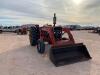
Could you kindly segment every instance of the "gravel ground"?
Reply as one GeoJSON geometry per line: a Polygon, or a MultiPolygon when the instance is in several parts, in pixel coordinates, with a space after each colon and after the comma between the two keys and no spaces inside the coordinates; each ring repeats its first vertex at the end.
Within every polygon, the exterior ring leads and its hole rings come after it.
{"type": "Polygon", "coordinates": [[[73,35],[77,43],[78,42],[83,42],[87,47],[91,56],[92,56],[92,60],[81,62],[80,62],[73,64],[57,67],[54,66],[48,58],[48,56],[45,56],[45,57],[37,53],[36,48],[37,47],[31,47],[29,44],[28,35],[17,35],[14,33],[6,33],[0,34],[0,75],[100,75],[100,36],[97,34],[89,33],[86,31],[72,31],[73,35]]]}

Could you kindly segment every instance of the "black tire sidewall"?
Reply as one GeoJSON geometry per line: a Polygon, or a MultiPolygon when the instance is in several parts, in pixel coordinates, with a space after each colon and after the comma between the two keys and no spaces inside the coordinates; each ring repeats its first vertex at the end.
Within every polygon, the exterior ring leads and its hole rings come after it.
{"type": "Polygon", "coordinates": [[[37,45],[38,39],[39,39],[37,35],[38,33],[37,34],[36,30],[37,32],[36,27],[31,27],[29,33],[29,37],[31,46],[33,46],[37,45]]]}
{"type": "Polygon", "coordinates": [[[39,40],[38,43],[37,47],[38,53],[43,54],[45,51],[45,46],[44,42],[39,40]]]}

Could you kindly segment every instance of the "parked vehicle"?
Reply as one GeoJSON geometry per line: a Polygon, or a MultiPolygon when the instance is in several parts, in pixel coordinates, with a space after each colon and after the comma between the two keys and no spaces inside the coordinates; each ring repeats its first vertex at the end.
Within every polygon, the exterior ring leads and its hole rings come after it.
{"type": "Polygon", "coordinates": [[[19,36],[19,34],[23,35],[27,34],[27,27],[23,26],[19,26],[21,27],[16,30],[16,31],[19,36]]]}
{"type": "Polygon", "coordinates": [[[2,26],[0,26],[0,35],[2,32],[2,26]]]}
{"type": "Polygon", "coordinates": [[[2,26],[2,31],[5,32],[16,32],[18,26],[4,26],[3,28],[2,26]]]}
{"type": "Polygon", "coordinates": [[[93,33],[98,33],[100,36],[100,27],[96,27],[93,31],[93,33]]]}
{"type": "Polygon", "coordinates": [[[63,27],[70,29],[71,30],[82,30],[82,27],[79,25],[67,25],[63,27]]]}

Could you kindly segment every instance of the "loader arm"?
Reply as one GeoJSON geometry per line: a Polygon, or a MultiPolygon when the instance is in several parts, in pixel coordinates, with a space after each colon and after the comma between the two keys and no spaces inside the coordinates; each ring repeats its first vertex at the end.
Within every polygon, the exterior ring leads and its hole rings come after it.
{"type": "Polygon", "coordinates": [[[63,33],[67,33],[69,37],[69,40],[73,42],[74,44],[75,42],[75,41],[69,29],[65,28],[61,28],[63,29],[61,30],[65,32],[63,33]]]}

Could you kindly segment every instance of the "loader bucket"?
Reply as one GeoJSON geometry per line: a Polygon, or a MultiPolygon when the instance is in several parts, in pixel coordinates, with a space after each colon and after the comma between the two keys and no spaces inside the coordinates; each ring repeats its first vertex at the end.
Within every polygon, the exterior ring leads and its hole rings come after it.
{"type": "Polygon", "coordinates": [[[53,63],[55,66],[61,66],[67,64],[75,63],[76,62],[83,61],[91,59],[91,57],[86,47],[86,46],[81,43],[79,44],[70,45],[58,47],[52,47],[50,51],[50,56],[49,54],[50,59],[53,63]]]}

